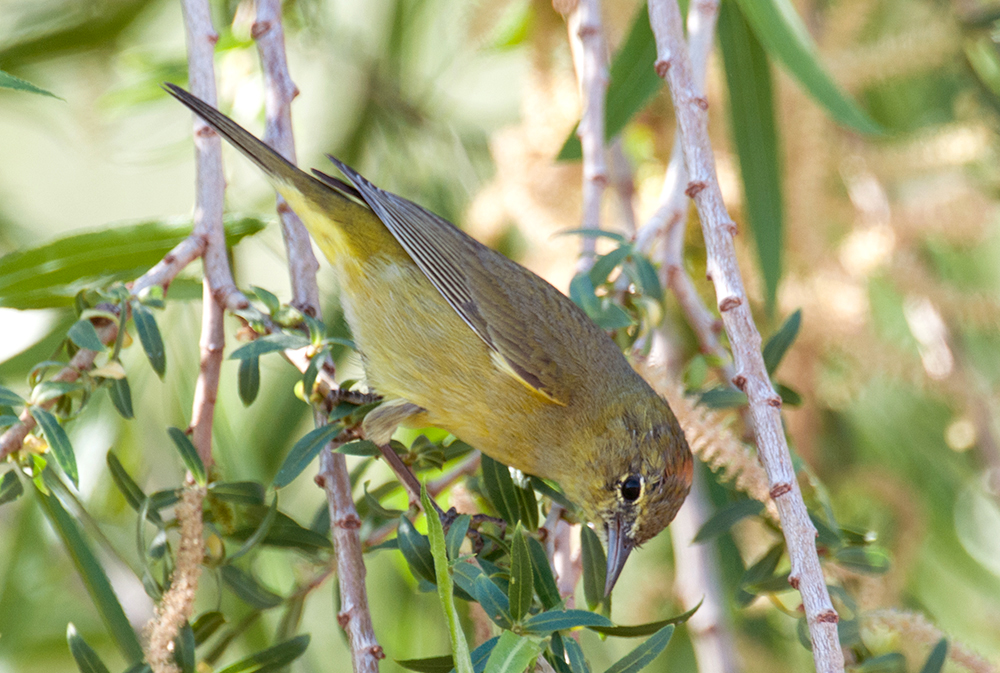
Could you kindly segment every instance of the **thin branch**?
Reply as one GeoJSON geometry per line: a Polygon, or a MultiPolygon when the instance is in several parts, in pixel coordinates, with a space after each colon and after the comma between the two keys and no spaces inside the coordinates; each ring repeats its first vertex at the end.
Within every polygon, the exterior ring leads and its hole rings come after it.
{"type": "Polygon", "coordinates": [[[832,605],[815,545],[816,530],[810,519],[797,482],[781,421],[781,399],[775,392],[766,371],[761,351],[762,340],[753,320],[732,242],[737,229],[726,210],[718,182],[707,126],[707,100],[698,93],[684,40],[681,16],[676,0],[649,0],[649,15],[657,45],[656,71],[669,86],[680,131],[681,143],[690,180],[685,192],[694,199],[701,220],[708,257],[708,274],[715,287],[719,310],[733,350],[737,373],[732,383],[747,394],[760,458],[768,474],[770,493],[778,508],[791,562],[790,584],[801,592],[813,647],[814,660],[818,671],[828,673],[843,672],[844,660],[837,633],[838,616],[832,605]]]}
{"type": "MultiPolygon", "coordinates": [[[[600,0],[579,0],[566,17],[568,32],[579,84],[583,111],[577,133],[580,138],[583,158],[582,211],[581,227],[585,229],[599,229],[602,197],[608,181],[605,139],[605,99],[608,85],[607,52],[603,33],[600,0]]],[[[593,262],[596,241],[595,237],[585,237],[582,243],[580,270],[588,268],[593,262]]]]}
{"type": "MultiPolygon", "coordinates": [[[[266,126],[263,140],[291,162],[296,164],[296,154],[291,122],[290,103],[300,93],[291,79],[286,58],[280,0],[257,0],[257,17],[250,32],[256,41],[264,75],[266,126]]],[[[316,280],[319,264],[313,252],[309,236],[305,226],[280,195],[277,195],[277,207],[288,257],[292,294],[292,305],[304,313],[315,317],[319,315],[319,295],[316,280]]]]}
{"type": "Polygon", "coordinates": [[[178,244],[159,262],[142,276],[131,283],[130,290],[134,296],[138,296],[148,288],[158,285],[166,289],[175,277],[189,264],[203,254],[206,246],[206,241],[204,237],[192,234],[178,244]]]}

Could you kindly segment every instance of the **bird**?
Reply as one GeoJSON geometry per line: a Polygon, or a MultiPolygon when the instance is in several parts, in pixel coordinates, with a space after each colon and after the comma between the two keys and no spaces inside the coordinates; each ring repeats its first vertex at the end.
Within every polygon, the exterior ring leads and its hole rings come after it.
{"type": "Polygon", "coordinates": [[[370,439],[384,446],[397,426],[442,428],[496,460],[523,473],[554,481],[604,537],[607,549],[605,594],[610,594],[632,550],[664,529],[673,519],[690,490],[694,462],[682,429],[667,402],[633,369],[615,342],[564,294],[536,274],[477,241],[446,220],[411,201],[377,187],[337,158],[326,155],[347,181],[316,170],[306,174],[216,108],[169,82],[163,87],[260,168],[304,224],[338,275],[344,314],[359,351],[369,388],[383,397],[384,403],[367,416],[362,427],[370,439]]]}

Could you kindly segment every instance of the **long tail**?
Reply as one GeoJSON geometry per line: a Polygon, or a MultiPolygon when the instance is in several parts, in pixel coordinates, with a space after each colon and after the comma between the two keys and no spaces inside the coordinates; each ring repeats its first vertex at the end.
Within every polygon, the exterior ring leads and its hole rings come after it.
{"type": "MultiPolygon", "coordinates": [[[[241,126],[209,104],[174,84],[164,83],[165,90],[199,116],[224,138],[265,172],[278,188],[287,187],[307,197],[318,198],[325,201],[333,194],[343,197],[360,198],[355,189],[335,179],[325,183],[316,179],[299,169],[241,126]]],[[[343,200],[353,205],[359,205],[350,199],[343,200]]]]}

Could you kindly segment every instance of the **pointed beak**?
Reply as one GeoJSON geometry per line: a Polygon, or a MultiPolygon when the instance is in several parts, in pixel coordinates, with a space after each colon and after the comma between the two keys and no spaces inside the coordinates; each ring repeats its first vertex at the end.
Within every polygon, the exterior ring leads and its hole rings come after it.
{"type": "Polygon", "coordinates": [[[606,596],[610,594],[618,578],[633,547],[632,543],[624,531],[620,515],[616,515],[607,523],[607,564],[605,594],[606,596]]]}

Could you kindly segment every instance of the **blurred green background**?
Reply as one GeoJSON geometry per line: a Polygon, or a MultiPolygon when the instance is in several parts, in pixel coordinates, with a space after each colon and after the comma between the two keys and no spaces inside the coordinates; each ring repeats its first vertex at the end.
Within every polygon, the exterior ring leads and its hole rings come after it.
{"type": "MultiPolygon", "coordinates": [[[[819,0],[795,2],[831,75],[884,130],[875,136],[838,127],[783,69],[771,65],[783,225],[771,239],[753,236],[732,129],[757,122],[731,109],[721,53],[711,60],[707,90],[721,185],[742,232],[736,243],[764,338],[793,310],[803,309],[802,332],[779,371],[781,380],[802,395],[803,404],[785,411],[789,436],[815,494],[828,495],[839,524],[874,533],[893,558],[890,570],[877,576],[828,567],[829,582],[846,587],[861,612],[884,607],[916,611],[993,663],[1000,655],[1000,447],[996,440],[1000,382],[1000,232],[997,226],[1000,5],[984,0],[819,0]],[[779,280],[774,310],[767,310],[767,275],[779,280]],[[761,259],[779,259],[780,267],[760,269],[761,259]]],[[[546,1],[295,0],[284,3],[290,70],[301,93],[293,106],[299,164],[323,168],[332,152],[382,186],[431,208],[566,290],[573,274],[579,241],[553,234],[579,225],[580,166],[554,160],[579,116],[579,103],[564,21],[546,1]]],[[[0,0],[0,68],[57,94],[63,101],[0,89],[0,254],[68,234],[138,221],[189,218],[195,190],[189,115],[161,91],[162,81],[185,82],[184,33],[179,3],[169,0],[0,0]]],[[[135,574],[135,516],[113,485],[103,461],[111,448],[147,492],[176,485],[183,473],[163,428],[186,427],[197,369],[200,294],[157,315],[170,363],[163,381],[153,375],[137,345],[124,351],[137,420],[122,421],[103,392],[67,428],[80,461],[80,500],[94,519],[83,528],[107,539],[96,547],[133,625],[141,629],[152,606],[135,574]]],[[[0,671],[76,671],[64,640],[68,621],[116,668],[123,664],[59,540],[48,527],[31,491],[0,509],[0,671]]],[[[271,481],[289,448],[312,425],[308,408],[291,393],[298,374],[275,357],[263,361],[261,396],[247,409],[236,394],[236,362],[225,361],[215,428],[215,458],[226,481],[271,481]]],[[[747,519],[720,540],[719,548],[737,648],[745,671],[811,670],[811,655],[798,644],[795,620],[764,597],[742,609],[734,601],[741,571],[760,557],[776,538],[757,521],[747,519]]],[[[367,555],[373,622],[388,656],[382,671],[400,670],[393,661],[447,653],[447,629],[435,594],[421,593],[400,554],[388,549],[367,555]]],[[[212,2],[220,39],[216,60],[220,107],[256,133],[263,127],[263,91],[247,3],[212,2]]],[[[51,355],[74,318],[68,308],[25,311],[0,307],[0,383],[23,394],[29,369],[51,355]]],[[[626,125],[621,142],[632,171],[639,222],[654,211],[674,131],[668,96],[662,90],[626,125]]],[[[670,539],[663,534],[633,556],[615,592],[615,618],[632,624],[676,614],[670,539]]],[[[312,633],[312,644],[293,671],[347,670],[349,654],[336,620],[335,582],[327,580],[305,600],[300,632],[312,633]]],[[[280,233],[274,224],[233,248],[236,284],[264,286],[287,302],[289,292],[280,233]]],[[[272,192],[254,168],[226,148],[228,210],[274,221],[272,192]]],[[[314,563],[289,552],[266,550],[253,560],[258,576],[273,590],[284,594],[317,571],[314,563]]],[[[308,527],[324,499],[307,475],[281,493],[281,508],[308,527]]],[[[688,367],[697,346],[671,296],[664,311],[678,370],[688,367]]],[[[889,632],[865,641],[873,653],[901,649],[918,671],[929,645],[910,634],[889,632]]],[[[640,4],[608,0],[603,8],[611,51],[622,44],[640,4]]],[[[690,218],[687,264],[708,305],[714,305],[696,215],[690,218]]],[[[689,635],[683,627],[650,670],[696,671],[689,635]]],[[[632,645],[586,632],[580,638],[594,670],[604,670],[632,645]]],[[[199,608],[246,611],[209,570],[203,576],[199,608]]],[[[270,644],[282,616],[272,609],[234,645],[242,653],[270,644]]],[[[342,334],[333,275],[324,264],[319,277],[327,325],[342,334]]],[[[614,195],[603,210],[608,228],[625,229],[614,195]]],[[[361,376],[356,357],[340,359],[338,378],[361,376]]],[[[716,505],[733,496],[714,482],[709,490],[716,505]]],[[[380,464],[365,479],[388,480],[380,464]]],[[[785,593],[782,608],[794,611],[798,600],[785,593]]],[[[184,277],[199,278],[197,262],[184,277]]]]}

